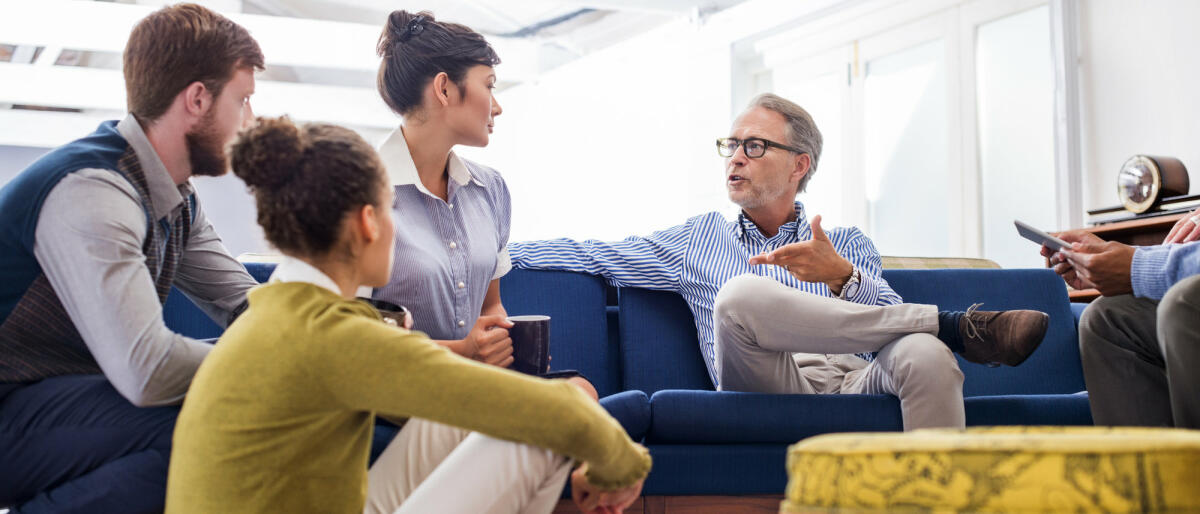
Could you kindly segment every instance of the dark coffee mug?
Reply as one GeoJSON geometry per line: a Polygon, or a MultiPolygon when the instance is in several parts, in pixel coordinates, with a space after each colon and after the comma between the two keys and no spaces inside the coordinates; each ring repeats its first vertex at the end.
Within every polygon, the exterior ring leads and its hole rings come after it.
{"type": "Polygon", "coordinates": [[[508,329],[512,341],[514,362],[509,368],[523,373],[534,375],[548,371],[549,361],[550,317],[543,315],[524,315],[507,317],[514,325],[508,329]]]}
{"type": "Polygon", "coordinates": [[[380,313],[385,323],[402,328],[404,328],[406,319],[410,316],[410,312],[404,307],[387,301],[370,298],[360,297],[358,299],[363,301],[375,307],[380,313]]]}

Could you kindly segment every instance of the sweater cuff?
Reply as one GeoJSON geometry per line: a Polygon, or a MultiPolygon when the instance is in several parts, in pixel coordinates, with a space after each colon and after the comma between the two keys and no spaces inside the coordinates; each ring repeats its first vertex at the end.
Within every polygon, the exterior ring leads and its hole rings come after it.
{"type": "Polygon", "coordinates": [[[1170,252],[1170,247],[1165,245],[1147,247],[1137,247],[1132,260],[1130,274],[1133,296],[1158,300],[1164,296],[1169,286],[1166,265],[1170,252]]]}
{"type": "Polygon", "coordinates": [[[627,462],[613,463],[613,468],[624,468],[623,472],[613,475],[605,474],[602,469],[590,463],[586,475],[589,483],[603,490],[613,490],[627,487],[646,477],[651,469],[652,463],[648,450],[644,446],[630,443],[634,452],[621,460],[633,459],[627,462]]]}

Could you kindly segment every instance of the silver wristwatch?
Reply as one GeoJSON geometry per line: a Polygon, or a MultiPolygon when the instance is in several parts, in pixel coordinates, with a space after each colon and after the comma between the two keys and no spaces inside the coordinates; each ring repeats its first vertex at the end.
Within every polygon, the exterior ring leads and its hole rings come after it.
{"type": "Polygon", "coordinates": [[[854,267],[850,276],[843,286],[839,295],[838,298],[844,300],[852,297],[856,295],[860,286],[860,272],[857,267],[854,267]]]}

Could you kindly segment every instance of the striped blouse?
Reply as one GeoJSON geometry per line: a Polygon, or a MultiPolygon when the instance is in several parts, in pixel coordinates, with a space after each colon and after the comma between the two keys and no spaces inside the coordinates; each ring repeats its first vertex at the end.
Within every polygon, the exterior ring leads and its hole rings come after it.
{"type": "Polygon", "coordinates": [[[511,213],[509,192],[501,175],[493,169],[459,157],[451,151],[448,162],[448,202],[438,198],[422,185],[401,128],[397,128],[378,150],[394,188],[395,241],[392,273],[388,285],[373,291],[372,297],[405,306],[413,314],[414,328],[435,339],[454,340],[466,338],[478,318],[491,281],[505,275],[511,268],[505,245],[508,241],[511,213]]]}
{"type": "MultiPolygon", "coordinates": [[[[713,309],[718,290],[728,279],[747,273],[768,277],[810,293],[831,297],[835,296],[824,283],[800,282],[780,266],[768,265],[751,266],[748,261],[751,256],[774,250],[787,244],[810,240],[812,233],[801,202],[796,201],[796,220],[785,223],[774,237],[766,238],[749,219],[740,215],[732,222],[716,211],[688,219],[684,224],[655,232],[647,236],[632,236],[621,241],[607,242],[592,240],[579,241],[564,239],[510,243],[508,247],[513,266],[519,268],[567,270],[603,276],[612,286],[635,287],[676,292],[685,299],[694,316],[701,351],[714,386],[718,385],[714,365],[714,347],[715,339],[713,309]]],[[[903,299],[881,278],[881,258],[873,243],[858,228],[839,228],[825,230],[837,252],[848,260],[861,272],[861,284],[855,295],[847,300],[867,305],[889,305],[901,303],[903,299]]]]}

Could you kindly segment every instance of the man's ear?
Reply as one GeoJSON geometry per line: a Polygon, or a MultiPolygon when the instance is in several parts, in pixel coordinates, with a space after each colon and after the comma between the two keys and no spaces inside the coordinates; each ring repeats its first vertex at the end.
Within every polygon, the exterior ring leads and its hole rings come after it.
{"type": "Polygon", "coordinates": [[[443,72],[439,72],[431,82],[435,98],[444,108],[450,104],[450,90],[453,86],[457,92],[456,87],[450,80],[447,73],[443,72]]]}
{"type": "Polygon", "coordinates": [[[183,96],[185,111],[192,117],[201,118],[211,109],[214,102],[214,98],[211,92],[203,83],[197,81],[190,84],[179,94],[183,96]]]}
{"type": "Polygon", "coordinates": [[[800,182],[808,173],[811,166],[811,156],[807,153],[801,153],[796,156],[794,160],[794,168],[792,174],[793,178],[800,182]]]}

